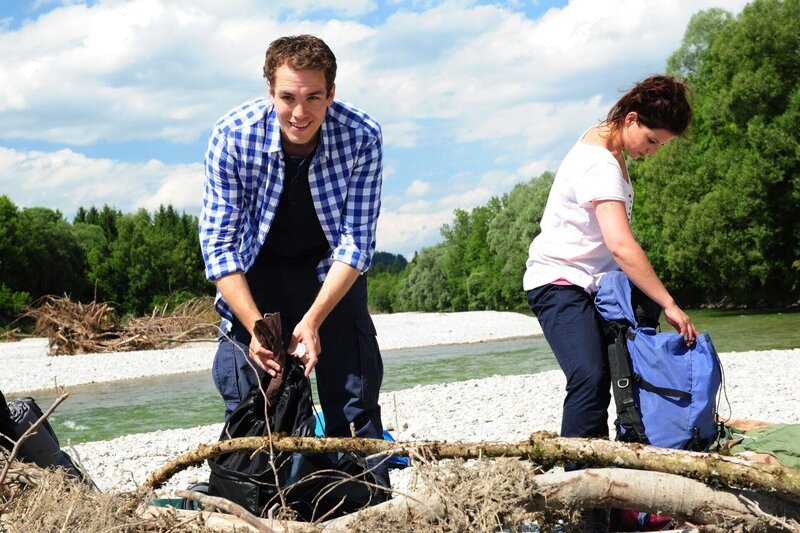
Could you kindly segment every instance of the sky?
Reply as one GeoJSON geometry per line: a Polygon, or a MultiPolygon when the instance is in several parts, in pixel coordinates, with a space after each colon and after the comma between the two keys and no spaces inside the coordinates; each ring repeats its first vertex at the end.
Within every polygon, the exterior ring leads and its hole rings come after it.
{"type": "Polygon", "coordinates": [[[507,1],[431,0],[94,0],[1,0],[0,5],[0,192],[21,208],[41,206],[59,210],[71,221],[79,207],[110,205],[126,213],[168,205],[199,216],[202,199],[204,153],[213,124],[232,107],[268,92],[262,69],[267,44],[279,36],[311,33],[325,40],[337,56],[336,97],[368,112],[381,123],[384,140],[382,212],[378,223],[377,250],[407,255],[441,241],[440,226],[451,221],[454,209],[472,209],[557,165],[581,133],[604,117],[611,105],[637,80],[664,71],[668,56],[679,47],[688,21],[695,12],[717,6],[737,15],[745,0],[573,0],[507,1]]]}

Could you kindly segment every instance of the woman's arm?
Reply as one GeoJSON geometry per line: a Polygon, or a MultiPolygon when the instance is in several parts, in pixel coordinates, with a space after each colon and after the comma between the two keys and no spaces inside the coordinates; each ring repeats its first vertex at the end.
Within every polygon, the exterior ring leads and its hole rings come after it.
{"type": "Polygon", "coordinates": [[[606,244],[621,269],[636,286],[663,308],[667,320],[690,344],[698,334],[698,331],[687,314],[681,310],[658,277],[640,245],[635,240],[627,217],[624,203],[616,200],[594,201],[593,206],[606,244]]]}

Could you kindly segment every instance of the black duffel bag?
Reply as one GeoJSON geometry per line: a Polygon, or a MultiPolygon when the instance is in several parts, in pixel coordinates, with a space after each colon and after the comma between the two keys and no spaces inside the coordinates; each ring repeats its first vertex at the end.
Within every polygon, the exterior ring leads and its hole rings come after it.
{"type": "MultiPolygon", "coordinates": [[[[264,516],[275,506],[283,501],[303,520],[311,521],[339,516],[385,500],[384,492],[375,486],[375,479],[369,471],[363,458],[349,453],[277,453],[271,462],[269,449],[253,454],[249,452],[223,454],[207,460],[211,471],[208,490],[209,495],[222,497],[241,505],[256,516],[264,516]]],[[[310,380],[304,376],[303,366],[295,357],[282,354],[284,343],[273,338],[268,344],[262,340],[262,345],[270,347],[282,364],[282,373],[274,380],[264,372],[260,387],[254,386],[231,414],[223,428],[220,440],[268,435],[266,413],[270,432],[303,437],[314,437],[316,421],[314,416],[310,380]],[[266,397],[273,398],[266,410],[266,397]],[[275,380],[281,381],[278,388],[275,380]]]]}
{"type": "MultiPolygon", "coordinates": [[[[24,462],[33,463],[43,468],[63,468],[70,478],[92,483],[88,476],[74,463],[69,455],[61,449],[58,437],[46,418],[39,425],[35,431],[29,434],[27,439],[19,445],[17,458],[24,462]]],[[[43,411],[32,397],[21,397],[6,403],[5,397],[0,390],[0,446],[11,452],[14,443],[19,440],[28,429],[36,423],[39,418],[43,417],[43,411]]]]}

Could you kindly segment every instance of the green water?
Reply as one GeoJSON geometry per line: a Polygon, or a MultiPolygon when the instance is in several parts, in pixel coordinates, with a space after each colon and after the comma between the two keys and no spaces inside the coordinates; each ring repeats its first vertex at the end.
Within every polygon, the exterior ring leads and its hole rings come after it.
{"type": "MultiPolygon", "coordinates": [[[[62,444],[110,439],[121,435],[165,429],[190,427],[221,422],[225,408],[212,383],[210,372],[200,372],[70,388],[70,396],[50,418],[62,444]]],[[[558,368],[550,349],[541,336],[522,339],[385,351],[383,393],[405,389],[418,385],[450,382],[499,375],[529,374],[558,368]]],[[[709,332],[719,352],[796,348],[800,346],[800,313],[747,313],[700,310],[689,313],[701,331],[709,332]]],[[[37,393],[37,401],[43,406],[49,405],[53,397],[37,393]]]]}
{"type": "MultiPolygon", "coordinates": [[[[800,348],[800,312],[783,313],[777,312],[754,312],[703,310],[689,311],[690,316],[700,330],[709,333],[718,352],[724,352],[800,348]]],[[[661,326],[665,331],[670,326],[661,326]]]]}

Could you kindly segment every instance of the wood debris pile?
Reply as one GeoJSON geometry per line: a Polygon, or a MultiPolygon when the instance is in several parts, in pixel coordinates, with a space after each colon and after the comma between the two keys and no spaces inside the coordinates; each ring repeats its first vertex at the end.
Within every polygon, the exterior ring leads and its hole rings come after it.
{"type": "Polygon", "coordinates": [[[87,304],[72,301],[67,297],[48,296],[42,299],[27,310],[24,315],[35,320],[34,333],[49,338],[49,355],[67,355],[157,349],[167,348],[183,342],[213,338],[217,330],[216,323],[218,319],[213,309],[213,301],[210,297],[191,300],[170,309],[166,305],[155,310],[150,316],[120,319],[111,305],[94,301],[87,304]]]}

